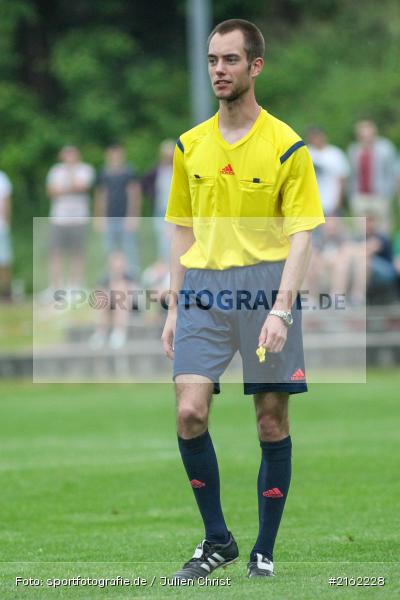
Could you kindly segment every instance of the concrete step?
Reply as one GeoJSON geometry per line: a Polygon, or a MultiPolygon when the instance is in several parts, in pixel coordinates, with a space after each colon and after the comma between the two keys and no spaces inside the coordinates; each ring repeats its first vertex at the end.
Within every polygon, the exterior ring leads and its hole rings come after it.
{"type": "MultiPolygon", "coordinates": [[[[0,378],[31,377],[35,380],[65,381],[70,380],[83,381],[96,381],[116,378],[131,381],[148,381],[163,380],[170,381],[171,363],[164,355],[160,340],[163,322],[145,323],[141,315],[134,315],[128,330],[128,343],[120,350],[116,351],[106,348],[96,351],[91,350],[87,342],[94,330],[92,326],[72,327],[67,330],[65,343],[47,348],[35,348],[33,363],[32,352],[8,353],[0,355],[0,378]]],[[[364,365],[366,357],[369,365],[391,366],[400,364],[400,304],[389,307],[368,307],[368,325],[366,334],[362,312],[354,310],[341,315],[339,328],[336,311],[328,311],[321,316],[311,313],[304,313],[303,317],[306,364],[316,368],[322,368],[327,365],[334,368],[364,365]]],[[[239,364],[234,367],[240,370],[239,364]]]]}
{"type": "MultiPolygon", "coordinates": [[[[164,323],[145,323],[142,319],[141,321],[131,322],[127,328],[127,339],[131,341],[147,339],[148,340],[159,340],[163,330],[164,323]]],[[[93,325],[83,325],[81,326],[72,326],[65,329],[65,341],[71,343],[86,343],[94,332],[96,327],[93,325]]]]}
{"type": "MultiPolygon", "coordinates": [[[[115,378],[130,381],[144,381],[148,382],[169,381],[171,373],[171,361],[165,356],[159,339],[153,340],[143,339],[128,342],[122,349],[116,351],[106,347],[100,350],[94,351],[85,343],[67,343],[53,347],[35,349],[33,355],[34,361],[32,367],[32,357],[29,353],[4,356],[0,357],[0,377],[33,376],[34,381],[103,381],[115,378]]],[[[307,334],[304,340],[305,344],[306,364],[313,368],[322,368],[328,366],[332,368],[343,368],[350,366],[364,367],[365,363],[365,335],[361,334],[344,335],[340,334],[323,335],[317,334],[307,334]]],[[[400,350],[399,335],[390,335],[383,347],[392,353],[396,348],[400,350]]],[[[376,352],[382,348],[382,338],[371,338],[371,349],[375,348],[376,352]]],[[[232,367],[241,372],[240,355],[232,367]]],[[[394,361],[385,357],[386,364],[394,361]]],[[[369,355],[373,358],[373,352],[369,355]]]]}

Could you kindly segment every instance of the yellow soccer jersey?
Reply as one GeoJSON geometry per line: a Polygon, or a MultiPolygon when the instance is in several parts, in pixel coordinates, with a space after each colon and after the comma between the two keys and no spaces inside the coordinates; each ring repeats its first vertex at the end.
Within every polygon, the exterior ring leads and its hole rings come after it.
{"type": "Polygon", "coordinates": [[[290,247],[289,236],[299,231],[310,230],[323,223],[324,219],[311,157],[304,143],[291,128],[262,109],[251,129],[243,138],[232,144],[225,141],[219,131],[218,114],[185,133],[178,140],[174,156],[173,178],[166,215],[166,221],[180,225],[193,227],[196,242],[181,258],[182,265],[188,268],[226,269],[232,267],[287,259],[290,247]]]}

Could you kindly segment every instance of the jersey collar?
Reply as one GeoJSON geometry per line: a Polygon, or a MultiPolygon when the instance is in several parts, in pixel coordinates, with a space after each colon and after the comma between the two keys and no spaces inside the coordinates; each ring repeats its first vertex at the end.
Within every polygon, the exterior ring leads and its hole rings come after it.
{"type": "Polygon", "coordinates": [[[213,129],[219,143],[225,148],[230,150],[234,149],[239,146],[246,142],[256,131],[267,116],[267,111],[262,108],[258,116],[250,130],[247,133],[247,134],[233,144],[228,143],[223,137],[220,131],[219,126],[219,112],[215,113],[214,120],[213,129]]]}

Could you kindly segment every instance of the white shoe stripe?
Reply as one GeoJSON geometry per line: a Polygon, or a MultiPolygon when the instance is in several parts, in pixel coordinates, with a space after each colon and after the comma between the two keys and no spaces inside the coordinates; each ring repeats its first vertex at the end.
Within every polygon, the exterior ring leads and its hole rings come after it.
{"type": "Polygon", "coordinates": [[[212,557],[216,559],[220,562],[224,562],[226,560],[223,557],[216,552],[215,551],[212,555],[212,557]]]}
{"type": "Polygon", "coordinates": [[[203,568],[209,572],[210,573],[211,571],[210,566],[206,563],[202,563],[201,568],[203,568]]]}
{"type": "Polygon", "coordinates": [[[273,562],[265,558],[263,558],[263,555],[259,553],[256,554],[257,558],[257,567],[262,570],[265,570],[269,572],[273,573],[274,568],[273,566],[273,562]]]}
{"type": "Polygon", "coordinates": [[[193,558],[199,558],[202,556],[203,552],[203,545],[205,540],[203,540],[196,548],[194,554],[193,553],[193,558]]]}
{"type": "Polygon", "coordinates": [[[208,561],[214,568],[218,566],[219,563],[215,561],[210,557],[207,559],[208,561]]]}

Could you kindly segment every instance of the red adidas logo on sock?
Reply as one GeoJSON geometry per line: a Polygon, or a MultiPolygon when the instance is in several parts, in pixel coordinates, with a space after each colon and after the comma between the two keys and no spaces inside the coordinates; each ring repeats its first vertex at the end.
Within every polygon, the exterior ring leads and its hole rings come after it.
{"type": "Polygon", "coordinates": [[[194,479],[190,481],[192,488],[200,488],[205,487],[206,484],[203,482],[199,480],[194,479]]]}
{"type": "Polygon", "coordinates": [[[291,377],[291,380],[294,381],[303,380],[305,379],[305,375],[303,371],[300,368],[296,370],[291,377]]]}
{"type": "Polygon", "coordinates": [[[283,497],[283,493],[279,490],[280,489],[276,487],[271,489],[270,489],[263,492],[262,494],[264,497],[275,498],[281,498],[283,497]]]}

